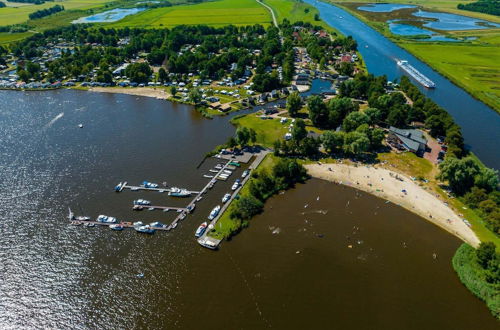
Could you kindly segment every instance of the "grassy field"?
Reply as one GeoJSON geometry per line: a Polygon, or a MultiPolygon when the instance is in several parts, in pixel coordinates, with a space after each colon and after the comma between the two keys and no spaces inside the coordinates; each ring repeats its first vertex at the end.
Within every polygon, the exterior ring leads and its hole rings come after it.
{"type": "Polygon", "coordinates": [[[5,44],[6,44],[21,40],[30,36],[34,34],[30,32],[25,32],[23,33],[13,33],[15,34],[7,33],[0,33],[0,45],[5,44]]]}
{"type": "Polygon", "coordinates": [[[52,7],[56,4],[63,5],[66,10],[74,9],[78,9],[83,10],[95,8],[103,6],[105,3],[115,1],[113,0],[60,0],[56,2],[46,2],[40,5],[28,4],[30,5],[22,4],[18,7],[10,7],[0,8],[0,26],[24,23],[28,20],[28,16],[29,14],[41,9],[52,7]]]}
{"type": "Polygon", "coordinates": [[[272,147],[274,142],[278,139],[282,138],[288,130],[287,129],[290,123],[290,121],[284,124],[280,123],[279,119],[262,119],[254,114],[250,114],[242,117],[237,117],[231,121],[235,125],[254,129],[257,134],[257,139],[256,143],[268,147],[272,147]]]}
{"type": "Polygon", "coordinates": [[[314,7],[306,3],[300,2],[296,0],[263,0],[263,2],[273,8],[277,17],[278,23],[280,23],[286,18],[291,22],[300,21],[309,22],[314,25],[320,25],[326,28],[331,28],[323,21],[316,21],[314,18],[315,14],[319,14],[319,11],[314,7]],[[306,13],[306,9],[308,12],[306,13]]]}
{"type": "Polygon", "coordinates": [[[127,17],[117,23],[104,24],[108,27],[149,27],[153,28],[166,27],[170,27],[184,24],[189,25],[204,24],[214,26],[220,26],[232,24],[240,26],[245,25],[261,24],[267,26],[271,24],[271,16],[268,10],[254,0],[218,0],[216,1],[192,5],[186,5],[154,9],[150,10],[131,16],[127,17]]]}
{"type": "Polygon", "coordinates": [[[489,105],[500,113],[500,44],[489,44],[476,43],[470,44],[466,43],[462,44],[428,43],[407,43],[402,46],[415,55],[429,64],[438,71],[446,76],[480,100],[489,105]]]}

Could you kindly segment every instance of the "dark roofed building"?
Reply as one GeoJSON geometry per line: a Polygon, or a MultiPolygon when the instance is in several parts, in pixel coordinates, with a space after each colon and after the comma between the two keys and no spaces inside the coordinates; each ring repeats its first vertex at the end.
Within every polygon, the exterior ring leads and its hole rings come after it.
{"type": "Polygon", "coordinates": [[[389,129],[388,141],[397,147],[401,149],[402,148],[415,153],[421,153],[425,152],[427,141],[422,131],[415,129],[401,129],[391,126],[389,129]]]}

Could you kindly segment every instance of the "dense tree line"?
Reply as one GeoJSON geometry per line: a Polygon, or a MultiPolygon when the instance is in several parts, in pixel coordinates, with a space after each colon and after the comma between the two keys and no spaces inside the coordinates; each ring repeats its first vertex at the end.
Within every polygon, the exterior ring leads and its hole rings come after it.
{"type": "Polygon", "coordinates": [[[265,170],[260,170],[252,173],[252,177],[249,183],[249,193],[236,200],[231,208],[230,218],[234,220],[245,221],[262,211],[264,203],[268,198],[282,190],[288,189],[292,187],[298,182],[304,182],[307,178],[307,173],[304,167],[293,160],[284,158],[280,158],[272,168],[270,174],[265,170]]]}
{"type": "MultiPolygon", "coordinates": [[[[38,57],[42,54],[41,48],[48,43],[57,43],[62,39],[68,42],[74,42],[77,46],[73,52],[63,54],[62,58],[54,61],[59,66],[55,70],[49,69],[50,79],[59,79],[63,76],[73,76],[86,75],[96,67],[115,65],[133,59],[141,53],[147,53],[148,64],[162,66],[171,73],[182,75],[193,73],[199,75],[201,79],[209,78],[219,79],[229,73],[234,80],[247,73],[246,67],[256,62],[255,90],[268,91],[282,86],[283,82],[289,81],[293,75],[293,44],[280,45],[278,29],[272,27],[266,30],[260,25],[242,27],[228,26],[217,28],[202,26],[179,26],[172,29],[155,30],[151,29],[91,29],[85,26],[73,26],[51,30],[33,36],[17,44],[13,49],[15,55],[28,60],[38,57]],[[283,81],[279,78],[277,71],[273,69],[276,65],[284,65],[283,81]],[[129,39],[126,45],[118,47],[118,41],[125,38],[129,39]],[[254,55],[253,50],[261,50],[260,56],[254,55]],[[234,62],[236,66],[232,71],[228,70],[234,62]]],[[[162,79],[167,80],[169,75],[163,75],[162,79]]]]}
{"type": "Polygon", "coordinates": [[[413,102],[413,106],[411,108],[411,120],[420,121],[425,121],[425,126],[430,130],[430,134],[435,137],[440,136],[446,137],[445,141],[448,147],[447,154],[449,156],[454,156],[458,158],[465,156],[467,152],[465,149],[464,142],[460,127],[456,124],[453,119],[446,111],[424,95],[416,86],[412,84],[406,76],[402,76],[400,84],[401,88],[413,102]]]}
{"type": "Polygon", "coordinates": [[[500,16],[500,1],[498,0],[479,0],[479,1],[466,4],[458,4],[457,7],[458,9],[484,13],[493,15],[500,16]]]}
{"type": "Polygon", "coordinates": [[[0,8],[6,7],[6,4],[4,2],[0,2],[0,8]]]}
{"type": "Polygon", "coordinates": [[[500,320],[500,256],[496,250],[495,244],[491,242],[484,242],[476,249],[466,244],[462,244],[454,255],[452,262],[454,268],[463,284],[475,295],[479,298],[484,301],[494,316],[500,320]]]}
{"type": "Polygon", "coordinates": [[[55,6],[48,8],[36,11],[28,15],[31,20],[38,19],[51,15],[58,12],[64,11],[64,6],[56,5],[55,6]]]}

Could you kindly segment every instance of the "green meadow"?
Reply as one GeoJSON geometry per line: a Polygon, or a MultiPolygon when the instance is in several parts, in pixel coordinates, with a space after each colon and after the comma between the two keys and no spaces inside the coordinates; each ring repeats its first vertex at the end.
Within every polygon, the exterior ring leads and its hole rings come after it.
{"type": "Polygon", "coordinates": [[[135,15],[126,17],[116,23],[102,24],[108,27],[149,27],[154,28],[167,27],[171,27],[184,24],[189,25],[204,24],[212,26],[220,26],[232,24],[237,26],[259,24],[266,26],[271,25],[271,16],[268,10],[254,0],[217,0],[219,1],[206,2],[199,4],[168,7],[154,9],[145,11],[135,15]]]}
{"type": "Polygon", "coordinates": [[[495,42],[481,43],[483,42],[471,43],[419,43],[415,42],[404,44],[403,47],[407,49],[412,53],[429,64],[438,71],[466,90],[472,95],[490,106],[500,113],[500,55],[498,38],[489,38],[495,42]]]}
{"type": "Polygon", "coordinates": [[[29,14],[41,9],[52,7],[56,4],[63,5],[66,10],[74,9],[85,10],[103,6],[106,3],[114,0],[62,0],[55,2],[46,2],[40,5],[28,4],[20,3],[18,8],[13,6],[17,4],[9,3],[9,7],[0,8],[0,26],[1,26],[25,23],[29,18],[29,14]]]}

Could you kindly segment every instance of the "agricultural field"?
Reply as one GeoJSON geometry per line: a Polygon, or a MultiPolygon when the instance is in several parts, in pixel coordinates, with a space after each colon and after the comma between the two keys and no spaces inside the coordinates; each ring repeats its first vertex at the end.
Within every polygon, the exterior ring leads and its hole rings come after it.
{"type": "Polygon", "coordinates": [[[482,42],[472,43],[424,43],[417,42],[407,43],[403,46],[412,53],[429,64],[438,71],[469,92],[475,97],[489,105],[500,113],[500,69],[499,60],[500,38],[497,34],[497,37],[489,36],[488,43],[482,42]]]}
{"type": "Polygon", "coordinates": [[[1,26],[25,23],[28,19],[29,14],[41,9],[52,7],[56,4],[63,5],[66,10],[75,9],[85,10],[100,7],[108,2],[112,2],[114,0],[60,0],[56,2],[46,2],[43,4],[38,5],[21,3],[17,4],[12,2],[8,3],[8,7],[0,8],[0,26],[1,26]]]}
{"type": "Polygon", "coordinates": [[[277,17],[278,22],[281,23],[286,17],[290,22],[301,21],[308,22],[314,25],[320,25],[325,27],[331,29],[324,21],[319,21],[315,20],[315,14],[319,14],[319,11],[314,7],[306,3],[295,0],[263,0],[263,2],[273,8],[277,17]]]}
{"type": "Polygon", "coordinates": [[[34,34],[30,32],[16,33],[7,33],[3,32],[5,33],[0,33],[0,45],[15,42],[21,40],[30,36],[34,34]]]}
{"type": "Polygon", "coordinates": [[[214,26],[220,26],[232,24],[237,26],[259,24],[266,26],[271,25],[271,16],[268,10],[255,0],[219,0],[215,1],[192,5],[186,5],[153,9],[131,16],[125,18],[115,23],[102,24],[107,27],[149,27],[153,28],[170,27],[178,25],[189,25],[204,24],[214,26]]]}

